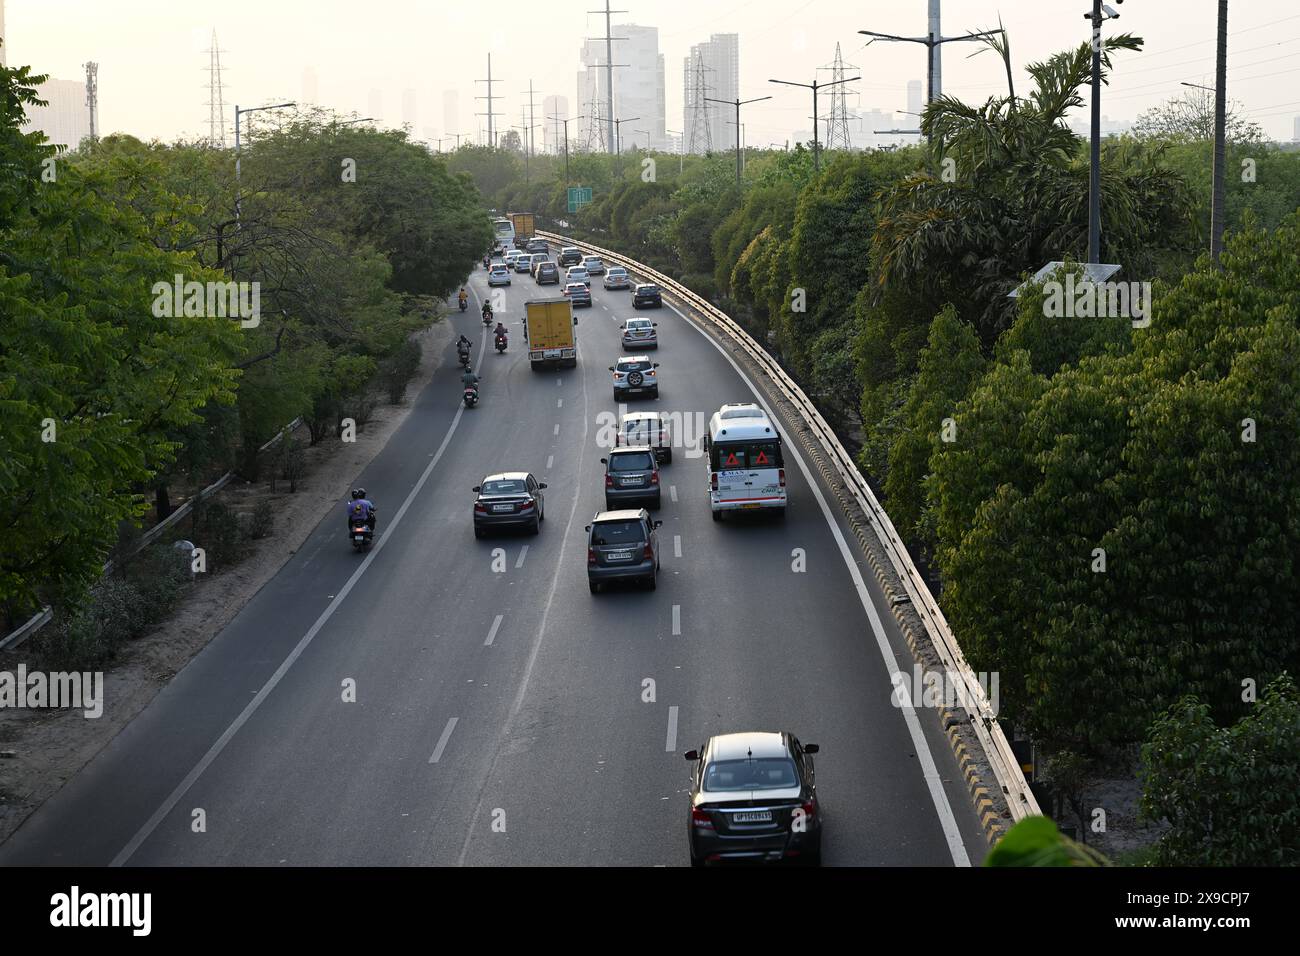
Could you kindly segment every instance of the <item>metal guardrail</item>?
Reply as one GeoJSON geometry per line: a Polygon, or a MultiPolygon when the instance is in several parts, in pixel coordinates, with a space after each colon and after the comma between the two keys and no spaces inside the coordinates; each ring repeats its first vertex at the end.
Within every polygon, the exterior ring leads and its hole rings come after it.
{"type": "Polygon", "coordinates": [[[1042,813],[991,706],[943,614],[892,523],[846,449],[803,390],[741,326],[714,305],[666,275],[611,250],[558,234],[538,230],[534,235],[552,242],[588,249],[608,262],[650,279],[678,297],[732,338],[766,374],[770,382],[803,418],[843,482],[873,524],[875,532],[930,637],[932,643],[956,689],[1015,821],[1042,813]]]}
{"type": "MultiPolygon", "coordinates": [[[[154,542],[162,533],[192,511],[194,505],[217,493],[235,476],[233,472],[228,472],[175,510],[166,518],[144,533],[136,547],[131,551],[129,556],[134,556],[154,542]]],[[[0,650],[18,646],[47,624],[53,617],[53,609],[47,606],[27,622],[0,640],[0,650]]],[[[258,454],[276,445],[286,433],[296,430],[303,423],[300,416],[278,431],[274,437],[259,447],[258,454]]],[[[103,565],[101,574],[106,576],[112,569],[115,563],[110,560],[103,565]]]]}

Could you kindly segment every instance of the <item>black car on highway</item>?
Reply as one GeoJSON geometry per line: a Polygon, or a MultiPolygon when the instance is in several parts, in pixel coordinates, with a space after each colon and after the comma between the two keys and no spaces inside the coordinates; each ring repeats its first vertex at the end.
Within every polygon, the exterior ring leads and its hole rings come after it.
{"type": "Polygon", "coordinates": [[[816,744],[803,745],[792,733],[750,732],[712,736],[702,748],[684,753],[692,763],[688,828],[689,855],[693,866],[730,862],[803,862],[817,866],[821,860],[821,811],[817,797],[812,756],[820,750],[816,744]]]}
{"type": "Polygon", "coordinates": [[[473,488],[478,496],[473,507],[473,518],[475,537],[482,537],[485,531],[492,528],[526,527],[536,535],[544,518],[544,491],[548,484],[537,480],[533,474],[526,472],[505,472],[486,476],[480,485],[473,488]]]}
{"type": "Polygon", "coordinates": [[[643,283],[635,286],[633,292],[633,308],[640,308],[649,306],[662,307],[662,298],[660,290],[655,284],[643,283]]]}
{"type": "Polygon", "coordinates": [[[639,581],[652,590],[656,588],[659,565],[658,529],[663,523],[658,520],[651,520],[646,509],[626,509],[599,512],[585,529],[588,533],[587,563],[590,593],[596,594],[608,583],[616,581],[639,581]]]}
{"type": "Polygon", "coordinates": [[[616,447],[600,462],[606,466],[605,483],[605,500],[607,509],[623,504],[648,502],[654,510],[661,507],[661,487],[656,450],[649,446],[616,447]]]}
{"type": "Polygon", "coordinates": [[[558,262],[561,267],[573,266],[581,263],[583,255],[577,247],[562,247],[558,257],[558,262]]]}

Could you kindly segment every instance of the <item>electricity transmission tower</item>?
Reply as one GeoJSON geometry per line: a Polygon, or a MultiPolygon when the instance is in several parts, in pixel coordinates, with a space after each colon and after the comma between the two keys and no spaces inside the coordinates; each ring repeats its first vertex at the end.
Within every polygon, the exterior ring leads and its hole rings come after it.
{"type": "Polygon", "coordinates": [[[837,42],[832,70],[833,74],[830,90],[830,113],[827,119],[826,150],[838,149],[849,150],[852,146],[848,123],[844,76],[845,65],[842,58],[840,43],[837,42]]]}
{"type": "Polygon", "coordinates": [[[712,118],[707,94],[713,89],[705,84],[705,68],[701,54],[697,51],[694,57],[695,61],[691,71],[687,100],[690,105],[690,120],[687,139],[687,152],[696,153],[712,152],[711,122],[712,118]]]}
{"type": "Polygon", "coordinates": [[[488,75],[486,80],[476,80],[475,82],[487,84],[487,95],[476,96],[476,99],[487,99],[487,112],[475,114],[481,116],[486,115],[488,124],[488,145],[495,148],[497,144],[496,129],[494,117],[505,114],[494,111],[492,107],[493,100],[503,98],[493,94],[493,84],[502,81],[493,79],[491,68],[491,54],[488,53],[488,75]]]}
{"type": "Polygon", "coordinates": [[[215,28],[212,32],[211,45],[209,52],[209,81],[207,86],[209,93],[209,133],[208,146],[216,148],[225,148],[224,91],[221,73],[220,55],[223,51],[219,50],[215,28]]]}
{"type": "Polygon", "coordinates": [[[613,64],[612,59],[612,41],[617,40],[624,40],[624,37],[613,37],[611,33],[611,13],[626,13],[625,9],[614,11],[610,9],[609,0],[605,0],[605,10],[587,11],[591,13],[604,13],[606,22],[606,32],[604,38],[587,38],[591,39],[604,39],[606,48],[605,63],[596,65],[604,68],[606,76],[605,105],[606,126],[605,131],[605,143],[606,151],[613,151],[615,147],[613,80],[612,68],[628,66],[624,64],[613,64]]]}

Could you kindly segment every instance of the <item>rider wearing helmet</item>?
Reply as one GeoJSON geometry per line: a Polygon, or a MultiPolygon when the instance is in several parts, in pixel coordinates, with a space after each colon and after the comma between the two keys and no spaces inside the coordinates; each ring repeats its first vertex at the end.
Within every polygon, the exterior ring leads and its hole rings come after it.
{"type": "Polygon", "coordinates": [[[495,336],[500,336],[504,337],[508,335],[508,331],[502,322],[498,320],[494,333],[495,336]]]}
{"type": "Polygon", "coordinates": [[[463,304],[468,300],[468,294],[465,288],[462,286],[460,289],[458,296],[458,301],[463,304]]]}
{"type": "Polygon", "coordinates": [[[359,487],[351,490],[350,499],[346,504],[349,526],[354,521],[364,521],[367,527],[373,532],[375,528],[377,510],[372,502],[366,497],[366,489],[359,487]]]}
{"type": "Polygon", "coordinates": [[[479,378],[473,371],[472,366],[466,365],[462,374],[462,382],[464,387],[477,389],[479,378]]]}

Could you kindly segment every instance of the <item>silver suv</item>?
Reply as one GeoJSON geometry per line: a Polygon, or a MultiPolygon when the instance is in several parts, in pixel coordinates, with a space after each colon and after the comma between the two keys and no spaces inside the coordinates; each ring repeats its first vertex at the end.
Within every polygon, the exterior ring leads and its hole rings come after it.
{"type": "Polygon", "coordinates": [[[616,365],[608,367],[613,375],[613,393],[616,401],[622,400],[630,395],[641,395],[657,398],[659,394],[659,385],[656,370],[660,365],[644,358],[629,356],[619,357],[616,365]]]}

